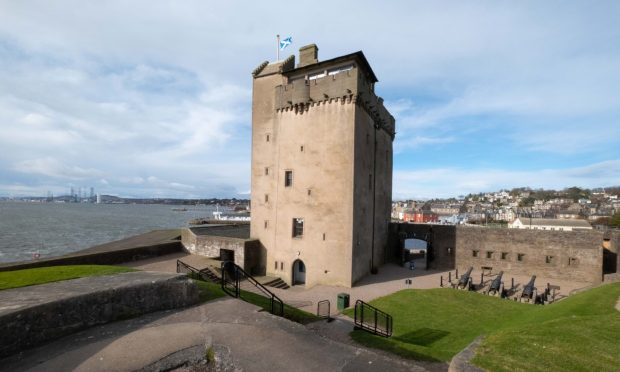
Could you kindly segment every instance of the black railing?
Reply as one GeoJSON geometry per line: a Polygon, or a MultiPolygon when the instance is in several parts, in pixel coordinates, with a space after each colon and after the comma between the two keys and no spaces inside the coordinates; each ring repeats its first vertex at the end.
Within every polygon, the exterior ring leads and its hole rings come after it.
{"type": "Polygon", "coordinates": [[[208,268],[205,268],[200,270],[180,260],[177,260],[177,264],[176,273],[183,273],[188,274],[189,277],[200,280],[214,282],[219,282],[219,276],[214,272],[208,268]]]}
{"type": "Polygon", "coordinates": [[[284,316],[284,302],[241,268],[232,261],[226,261],[221,264],[222,273],[221,278],[221,286],[224,291],[233,297],[240,298],[241,294],[240,283],[245,280],[256,287],[270,302],[270,312],[275,315],[284,316]]]}
{"type": "Polygon", "coordinates": [[[355,306],[355,326],[366,331],[386,337],[390,337],[392,334],[392,327],[393,323],[392,316],[360,300],[357,300],[355,306]]]}

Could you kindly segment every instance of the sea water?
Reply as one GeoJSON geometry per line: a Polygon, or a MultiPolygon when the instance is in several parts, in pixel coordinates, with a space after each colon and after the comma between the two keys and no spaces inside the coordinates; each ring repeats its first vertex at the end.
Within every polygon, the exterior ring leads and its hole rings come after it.
{"type": "Polygon", "coordinates": [[[150,204],[104,204],[70,203],[0,202],[0,262],[31,260],[36,253],[42,258],[70,253],[96,245],[125,238],[158,229],[177,228],[188,226],[188,222],[193,219],[211,217],[215,207],[207,206],[181,206],[150,204]],[[188,209],[183,211],[174,209],[188,209]]]}

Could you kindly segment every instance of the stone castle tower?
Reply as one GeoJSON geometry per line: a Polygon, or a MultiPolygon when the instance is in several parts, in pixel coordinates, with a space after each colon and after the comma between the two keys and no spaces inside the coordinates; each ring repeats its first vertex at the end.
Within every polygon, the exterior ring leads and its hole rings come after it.
{"type": "Polygon", "coordinates": [[[295,56],[273,63],[264,62],[253,71],[251,199],[252,203],[251,238],[259,239],[264,251],[266,274],[281,278],[290,285],[301,284],[309,285],[325,284],[349,287],[386,261],[388,225],[390,218],[392,182],[392,144],[395,134],[395,121],[373,90],[377,79],[363,53],[358,52],[319,62],[317,45],[308,45],[300,49],[300,62],[295,66],[295,56]]]}

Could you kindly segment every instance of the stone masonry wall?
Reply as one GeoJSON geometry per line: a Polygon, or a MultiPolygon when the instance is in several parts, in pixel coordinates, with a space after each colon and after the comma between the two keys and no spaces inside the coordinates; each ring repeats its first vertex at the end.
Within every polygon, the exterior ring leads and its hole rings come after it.
{"type": "Polygon", "coordinates": [[[620,248],[620,233],[614,232],[604,234],[598,231],[550,231],[486,228],[482,227],[401,223],[391,223],[388,242],[391,259],[399,263],[403,238],[427,239],[431,243],[434,258],[429,264],[430,269],[466,270],[472,265],[476,271],[484,267],[492,267],[495,272],[502,270],[517,275],[535,275],[562,280],[571,280],[596,284],[602,281],[603,253],[602,245],[605,239],[609,239],[610,251],[615,252],[620,248]],[[477,250],[477,258],[472,252],[477,250]],[[491,252],[489,259],[486,252],[491,252]],[[521,261],[517,257],[522,254],[521,261]]]}
{"type": "Polygon", "coordinates": [[[471,267],[478,271],[483,267],[492,267],[495,272],[502,270],[513,274],[524,275],[534,275],[561,280],[570,280],[595,284],[602,282],[603,234],[597,231],[550,231],[488,228],[463,226],[457,226],[456,231],[456,268],[464,271],[471,267]]]}
{"type": "Polygon", "coordinates": [[[199,255],[212,258],[219,258],[222,249],[234,251],[234,262],[252,275],[265,275],[266,255],[265,249],[261,245],[259,241],[255,239],[246,239],[208,235],[196,235],[189,229],[182,229],[182,243],[186,250],[193,254],[199,255]]]}
{"type": "Polygon", "coordinates": [[[188,229],[184,229],[182,235],[182,241],[183,245],[190,253],[212,258],[216,258],[220,257],[220,250],[223,249],[234,251],[234,262],[243,267],[245,256],[244,245],[245,239],[234,238],[205,235],[195,235],[188,229]]]}
{"type": "Polygon", "coordinates": [[[16,353],[25,348],[32,347],[51,340],[56,339],[92,326],[156,311],[188,306],[197,303],[199,299],[198,289],[194,282],[183,275],[146,272],[133,272],[115,275],[83,278],[28,287],[4,290],[0,312],[0,358],[16,353]]]}
{"type": "Polygon", "coordinates": [[[452,269],[455,267],[456,227],[451,225],[414,224],[406,223],[392,223],[390,226],[390,236],[389,243],[391,252],[390,256],[397,261],[401,259],[400,249],[402,249],[403,239],[408,238],[427,239],[431,243],[433,259],[429,261],[429,269],[452,269]]]}

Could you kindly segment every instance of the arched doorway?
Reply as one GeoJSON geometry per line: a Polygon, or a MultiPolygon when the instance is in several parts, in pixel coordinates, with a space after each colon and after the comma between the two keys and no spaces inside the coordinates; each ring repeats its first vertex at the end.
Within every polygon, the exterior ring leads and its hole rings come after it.
{"type": "Polygon", "coordinates": [[[306,275],[306,271],[305,264],[300,260],[296,260],[293,264],[293,285],[304,284],[305,284],[306,275]]]}

